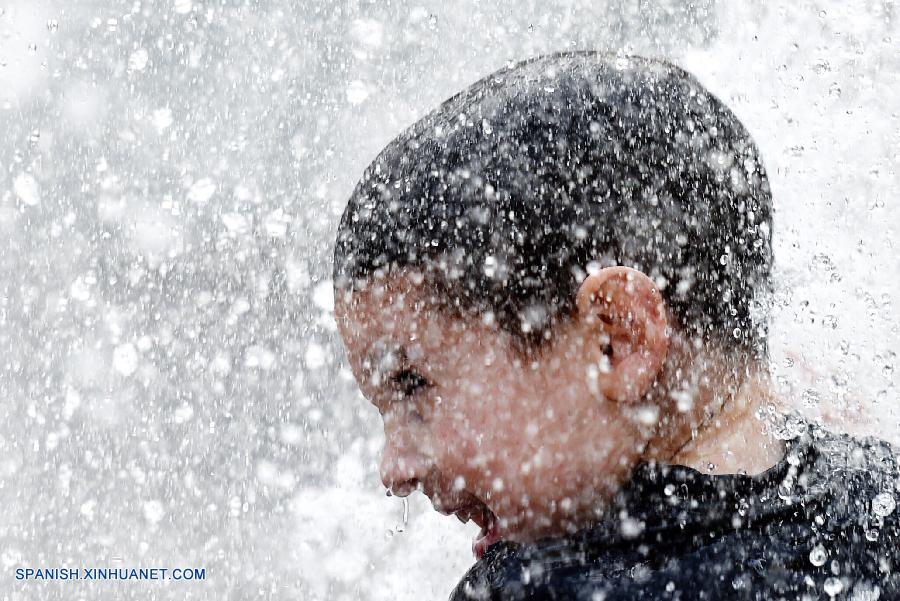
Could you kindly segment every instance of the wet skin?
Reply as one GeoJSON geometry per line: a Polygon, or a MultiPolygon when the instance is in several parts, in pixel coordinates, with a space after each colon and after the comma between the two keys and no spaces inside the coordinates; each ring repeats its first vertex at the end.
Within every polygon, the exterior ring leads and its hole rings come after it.
{"type": "Polygon", "coordinates": [[[525,541],[571,531],[589,523],[639,459],[649,437],[635,418],[634,405],[652,384],[667,356],[668,330],[663,301],[649,277],[626,268],[608,268],[587,278],[578,294],[579,317],[556,328],[549,344],[531,364],[514,352],[509,335],[489,323],[450,317],[429,299],[429,291],[413,270],[401,270],[347,296],[336,291],[335,315],[353,372],[364,395],[377,407],[383,418],[386,440],[380,471],[385,486],[400,497],[418,489],[429,497],[437,511],[476,521],[484,529],[476,553],[498,538],[525,541]]]}

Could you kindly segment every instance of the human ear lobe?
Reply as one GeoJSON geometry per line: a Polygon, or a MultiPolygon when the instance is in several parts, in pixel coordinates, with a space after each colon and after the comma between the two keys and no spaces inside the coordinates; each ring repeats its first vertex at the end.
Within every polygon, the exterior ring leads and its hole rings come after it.
{"type": "Polygon", "coordinates": [[[579,317],[587,328],[589,349],[592,357],[602,360],[602,355],[606,354],[608,359],[607,370],[599,375],[597,383],[599,391],[607,398],[620,402],[636,402],[647,393],[662,369],[667,356],[670,336],[666,304],[653,280],[640,271],[622,266],[603,268],[587,276],[578,289],[576,301],[579,317]]]}

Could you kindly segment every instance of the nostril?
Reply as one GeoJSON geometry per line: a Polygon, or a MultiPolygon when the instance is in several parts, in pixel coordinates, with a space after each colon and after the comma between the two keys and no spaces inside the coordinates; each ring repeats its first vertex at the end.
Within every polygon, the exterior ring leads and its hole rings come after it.
{"type": "Polygon", "coordinates": [[[389,486],[388,494],[391,496],[403,497],[407,496],[419,488],[419,482],[417,479],[413,478],[400,483],[392,483],[392,486],[389,486]]]}
{"type": "Polygon", "coordinates": [[[419,482],[417,477],[419,470],[419,460],[412,460],[408,457],[399,455],[391,449],[384,452],[380,466],[380,473],[383,485],[397,496],[404,496],[413,491],[419,482]]]}

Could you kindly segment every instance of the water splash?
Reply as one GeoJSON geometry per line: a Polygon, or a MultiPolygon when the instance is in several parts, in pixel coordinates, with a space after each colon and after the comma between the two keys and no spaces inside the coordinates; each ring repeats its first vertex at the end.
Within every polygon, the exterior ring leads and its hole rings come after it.
{"type": "Polygon", "coordinates": [[[408,498],[404,497],[402,500],[403,511],[402,516],[402,524],[398,525],[394,530],[399,533],[404,532],[408,523],[409,509],[409,503],[408,498]]]}
{"type": "MultiPolygon", "coordinates": [[[[402,505],[402,519],[401,523],[387,530],[385,534],[385,538],[388,539],[392,538],[395,534],[399,534],[405,532],[409,519],[409,502],[407,497],[401,497],[402,505]]],[[[387,490],[386,496],[393,496],[391,492],[387,490]]]]}

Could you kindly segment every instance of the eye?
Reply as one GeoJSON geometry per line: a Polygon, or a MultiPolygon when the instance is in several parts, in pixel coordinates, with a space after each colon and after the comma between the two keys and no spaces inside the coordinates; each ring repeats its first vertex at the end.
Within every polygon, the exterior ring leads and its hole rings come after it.
{"type": "Polygon", "coordinates": [[[416,372],[408,369],[404,369],[397,372],[391,377],[391,381],[396,383],[404,396],[412,396],[418,389],[428,385],[428,381],[416,372]]]}

